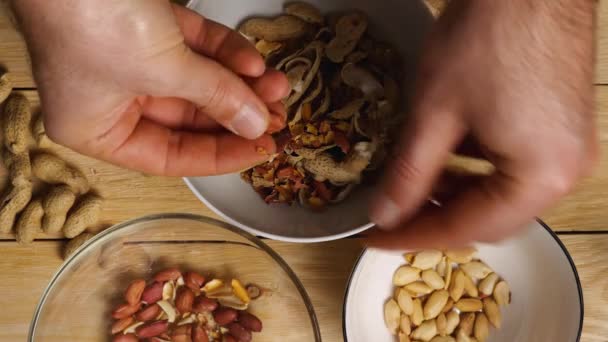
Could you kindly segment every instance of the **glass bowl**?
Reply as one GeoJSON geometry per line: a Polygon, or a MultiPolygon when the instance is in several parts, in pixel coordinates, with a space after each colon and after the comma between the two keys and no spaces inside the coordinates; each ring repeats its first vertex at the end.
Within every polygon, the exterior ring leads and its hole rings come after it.
{"type": "Polygon", "coordinates": [[[264,329],[262,333],[254,333],[253,341],[321,341],[320,332],[316,316],[309,297],[300,281],[281,257],[258,238],[220,221],[205,217],[187,214],[161,214],[140,218],[116,225],[91,239],[67,260],[52,279],[44,292],[36,310],[30,330],[28,341],[42,342],[61,341],[110,341],[111,311],[124,301],[123,296],[125,289],[132,280],[139,278],[149,279],[157,272],[168,267],[177,267],[224,279],[237,278],[245,284],[254,284],[263,289],[263,295],[251,303],[249,310],[263,321],[264,329]]]}

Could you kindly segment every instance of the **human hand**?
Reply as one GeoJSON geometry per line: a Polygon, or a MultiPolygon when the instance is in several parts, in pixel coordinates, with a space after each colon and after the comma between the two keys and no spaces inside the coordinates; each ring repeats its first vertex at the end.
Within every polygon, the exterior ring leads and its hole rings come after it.
{"type": "Polygon", "coordinates": [[[288,92],[288,82],[282,73],[266,69],[263,60],[253,46],[240,35],[187,9],[171,4],[166,0],[107,0],[51,1],[19,0],[12,2],[29,46],[44,113],[47,134],[54,140],[75,150],[119,165],[153,174],[180,176],[207,175],[237,171],[262,161],[268,157],[259,151],[274,153],[275,145],[268,133],[283,128],[286,112],[280,101],[288,92]]]}
{"type": "Polygon", "coordinates": [[[460,246],[476,241],[493,242],[514,234],[526,223],[571,190],[578,179],[588,173],[598,158],[598,149],[594,117],[593,67],[594,63],[594,0],[533,0],[499,1],[472,0],[468,1],[453,1],[434,28],[420,66],[413,105],[412,121],[400,142],[398,153],[388,170],[386,179],[371,209],[371,219],[387,232],[372,234],[368,240],[371,245],[389,248],[415,248],[460,246]],[[467,187],[437,208],[425,205],[449,155],[467,136],[472,137],[478,144],[485,157],[495,165],[496,172],[467,187]]]}

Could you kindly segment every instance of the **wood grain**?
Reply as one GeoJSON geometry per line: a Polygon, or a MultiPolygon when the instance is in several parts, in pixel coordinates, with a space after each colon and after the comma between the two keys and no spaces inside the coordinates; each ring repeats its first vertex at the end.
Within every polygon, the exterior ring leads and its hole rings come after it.
{"type": "Polygon", "coordinates": [[[593,176],[582,181],[575,191],[560,202],[557,206],[541,216],[554,230],[563,231],[608,230],[607,221],[608,223],[608,204],[605,197],[608,192],[608,86],[596,86],[597,93],[596,100],[598,111],[598,126],[601,154],[601,158],[598,166],[593,176]]]}
{"type": "MultiPolygon", "coordinates": [[[[26,46],[21,35],[15,29],[9,18],[7,11],[0,4],[0,66],[10,71],[17,87],[24,88],[34,88],[35,84],[32,75],[26,46]]],[[[608,84],[608,0],[601,0],[598,12],[598,42],[596,82],[599,84],[608,84]]]]}
{"type": "Polygon", "coordinates": [[[608,273],[608,263],[606,263],[608,255],[608,235],[573,235],[560,237],[570,252],[578,269],[583,288],[585,304],[585,318],[582,342],[604,342],[608,341],[608,302],[608,281],[605,280],[608,273]]]}
{"type": "MultiPolygon", "coordinates": [[[[321,326],[323,341],[334,342],[342,341],[342,330],[341,311],[344,291],[350,271],[361,249],[358,240],[344,240],[336,242],[310,245],[299,245],[272,241],[268,241],[269,245],[282,256],[300,278],[312,299],[321,326]]],[[[13,242],[0,242],[0,255],[4,256],[0,261],[0,270],[13,270],[9,272],[4,271],[0,289],[0,307],[9,314],[0,315],[0,341],[24,341],[36,305],[43,290],[52,275],[61,263],[56,252],[62,243],[55,241],[44,241],[29,247],[22,247],[13,242]]],[[[608,273],[608,235],[577,235],[561,237],[575,260],[584,289],[586,315],[582,342],[604,342],[608,340],[608,296],[608,283],[605,278],[608,273]]]]}
{"type": "Polygon", "coordinates": [[[608,84],[608,0],[599,0],[598,23],[598,30],[597,61],[596,82],[599,84],[608,84]]]}

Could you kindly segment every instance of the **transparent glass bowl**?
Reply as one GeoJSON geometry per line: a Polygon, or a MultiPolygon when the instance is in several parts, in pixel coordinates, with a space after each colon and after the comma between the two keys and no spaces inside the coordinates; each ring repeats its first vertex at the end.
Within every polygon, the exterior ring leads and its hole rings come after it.
{"type": "Polygon", "coordinates": [[[111,310],[124,301],[122,295],[130,281],[137,278],[149,279],[156,271],[173,266],[220,278],[237,278],[246,284],[255,284],[263,289],[263,295],[252,303],[249,310],[263,320],[264,328],[263,333],[255,333],[253,341],[321,341],[319,326],[312,304],[303,286],[294,273],[278,254],[256,237],[222,222],[202,216],[183,214],[161,214],[139,218],[114,226],[90,240],[65,262],[45,290],[35,313],[28,340],[37,342],[66,341],[110,341],[111,310]]]}

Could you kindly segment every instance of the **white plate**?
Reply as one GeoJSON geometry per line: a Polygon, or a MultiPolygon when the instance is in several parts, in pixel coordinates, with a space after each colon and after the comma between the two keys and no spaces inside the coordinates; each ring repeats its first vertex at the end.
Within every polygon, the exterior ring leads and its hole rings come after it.
{"type": "MultiPolygon", "coordinates": [[[[372,189],[360,189],[339,206],[332,207],[321,213],[314,213],[309,210],[295,206],[289,208],[282,206],[267,206],[249,185],[242,181],[238,175],[185,179],[186,183],[199,199],[217,214],[230,223],[253,234],[279,240],[293,242],[317,242],[334,240],[356,234],[373,226],[367,215],[367,205],[372,189]]],[[[363,10],[370,18],[370,29],[375,37],[389,42],[396,46],[404,57],[404,70],[414,70],[414,62],[424,35],[432,23],[432,19],[423,3],[419,1],[365,0],[308,0],[325,12],[355,9],[363,10]]],[[[281,13],[284,3],[290,1],[278,0],[258,0],[254,1],[234,0],[191,0],[189,7],[211,19],[235,28],[244,18],[254,15],[262,15],[266,16],[281,13]]]]}
{"type": "MultiPolygon", "coordinates": [[[[478,245],[479,257],[508,282],[512,291],[512,304],[503,310],[503,327],[499,332],[493,328],[488,342],[570,342],[579,341],[583,322],[583,302],[582,289],[575,266],[566,249],[558,238],[547,226],[540,222],[533,222],[525,234],[497,245],[478,245]]],[[[346,342],[393,342],[397,340],[386,329],[383,317],[383,305],[393,292],[392,277],[395,270],[405,263],[402,253],[367,249],[361,256],[351,276],[345,298],[343,327],[346,342]]]]}

